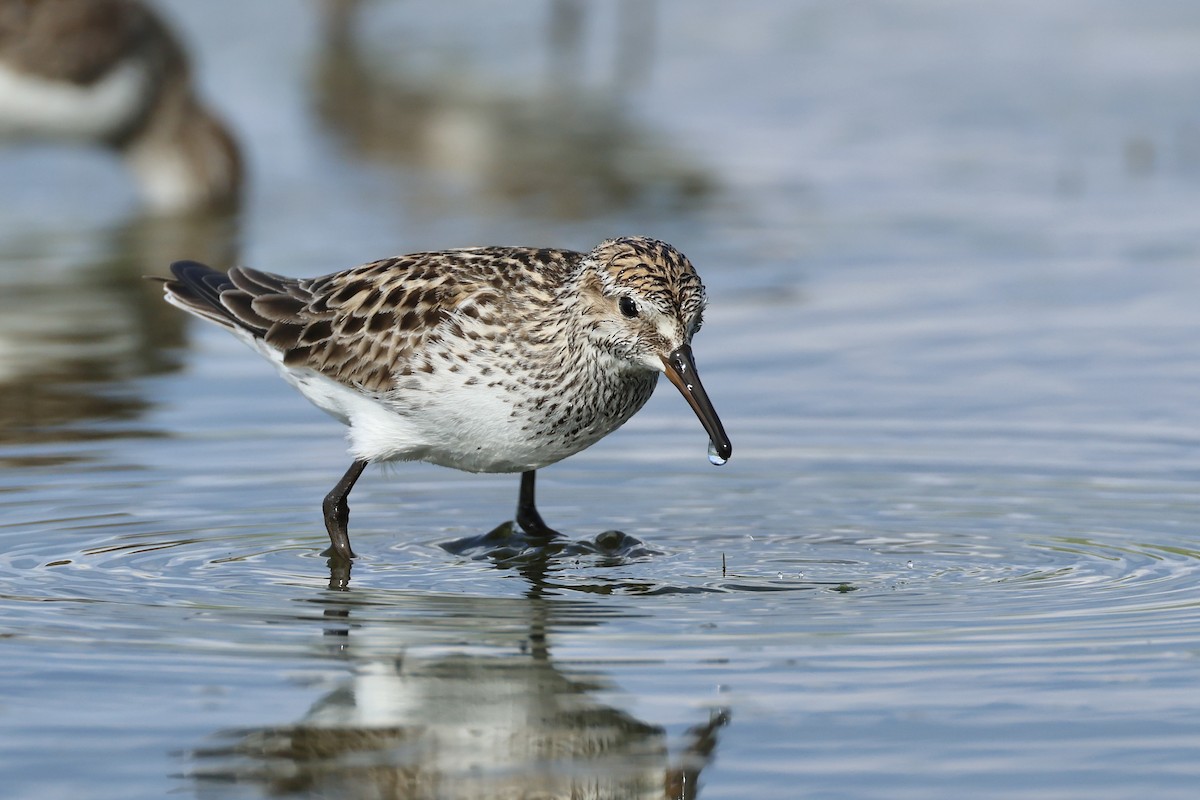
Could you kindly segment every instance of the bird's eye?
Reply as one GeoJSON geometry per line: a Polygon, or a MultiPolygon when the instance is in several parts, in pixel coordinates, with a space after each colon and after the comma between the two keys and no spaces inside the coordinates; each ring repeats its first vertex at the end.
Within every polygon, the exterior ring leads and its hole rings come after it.
{"type": "Polygon", "coordinates": [[[619,298],[618,306],[621,313],[627,318],[636,318],[639,313],[638,308],[632,297],[626,295],[619,298]]]}

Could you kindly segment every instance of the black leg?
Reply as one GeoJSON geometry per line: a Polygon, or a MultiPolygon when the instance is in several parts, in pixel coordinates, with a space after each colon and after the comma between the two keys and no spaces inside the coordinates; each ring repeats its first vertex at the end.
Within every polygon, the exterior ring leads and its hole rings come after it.
{"type": "Polygon", "coordinates": [[[561,536],[558,532],[547,526],[536,509],[535,498],[535,469],[522,473],[516,519],[519,526],[530,536],[548,540],[561,536]]]}
{"type": "Polygon", "coordinates": [[[332,558],[339,558],[348,562],[354,555],[350,547],[347,527],[349,514],[348,495],[369,462],[362,460],[355,460],[338,483],[323,500],[323,515],[332,546],[321,554],[332,558]]]}

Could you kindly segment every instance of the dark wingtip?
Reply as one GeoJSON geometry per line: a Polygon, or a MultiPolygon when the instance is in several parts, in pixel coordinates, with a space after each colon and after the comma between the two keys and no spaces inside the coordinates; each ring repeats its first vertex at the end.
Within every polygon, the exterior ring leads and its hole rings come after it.
{"type": "Polygon", "coordinates": [[[173,278],[164,278],[165,290],[169,300],[191,312],[228,327],[238,323],[221,301],[221,293],[234,285],[227,274],[195,261],[181,260],[171,264],[169,268],[173,278]]]}
{"type": "Polygon", "coordinates": [[[202,263],[190,260],[180,260],[172,263],[169,268],[171,273],[178,279],[187,283],[191,283],[195,278],[199,278],[212,273],[218,273],[214,269],[202,263]]]}
{"type": "Polygon", "coordinates": [[[158,275],[146,275],[140,276],[145,280],[165,283],[180,281],[186,284],[193,283],[189,278],[201,276],[208,273],[221,273],[199,262],[188,260],[180,260],[170,264],[169,269],[173,277],[158,275]]]}

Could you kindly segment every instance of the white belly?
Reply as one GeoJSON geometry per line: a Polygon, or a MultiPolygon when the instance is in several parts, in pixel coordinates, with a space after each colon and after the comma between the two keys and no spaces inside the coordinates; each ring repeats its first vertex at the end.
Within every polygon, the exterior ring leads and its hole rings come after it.
{"type": "Polygon", "coordinates": [[[349,426],[348,439],[353,457],[373,462],[418,460],[471,472],[522,472],[547,466],[589,447],[622,424],[648,400],[657,376],[652,372],[633,394],[623,393],[620,401],[609,402],[604,390],[597,391],[592,412],[578,414],[558,426],[539,412],[528,396],[517,389],[489,386],[483,381],[468,383],[472,374],[440,372],[436,377],[412,377],[385,398],[371,397],[309,369],[284,366],[281,354],[248,334],[236,331],[239,336],[274,363],[283,377],[318,407],[349,426]]]}
{"type": "Polygon", "coordinates": [[[418,460],[472,472],[521,472],[547,466],[592,445],[624,421],[600,422],[565,441],[523,428],[523,419],[513,417],[513,405],[505,394],[466,388],[456,390],[452,387],[436,393],[422,393],[391,402],[368,397],[311,370],[281,370],[285,377],[315,405],[351,427],[347,435],[353,457],[370,461],[418,460]]]}

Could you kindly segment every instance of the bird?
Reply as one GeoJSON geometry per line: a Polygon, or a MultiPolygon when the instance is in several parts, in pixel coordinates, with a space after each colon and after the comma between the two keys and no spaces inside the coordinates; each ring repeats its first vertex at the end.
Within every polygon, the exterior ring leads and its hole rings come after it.
{"type": "Polygon", "coordinates": [[[76,142],[107,147],[120,155],[136,179],[147,207],[155,213],[172,214],[236,208],[239,204],[244,172],[240,149],[225,123],[202,102],[193,83],[188,57],[178,38],[158,15],[138,0],[0,0],[0,131],[6,138],[76,142]]]}
{"type": "Polygon", "coordinates": [[[534,502],[536,471],[591,446],[629,420],[649,399],[662,373],[680,390],[709,437],[710,461],[718,465],[731,457],[732,445],[697,373],[690,342],[702,325],[706,290],[690,261],[672,245],[643,235],[608,239],[588,252],[532,247],[476,247],[399,255],[315,278],[297,279],[237,265],[224,273],[193,261],[175,261],[163,283],[166,302],[233,333],[274,364],[281,376],[317,407],[347,425],[352,464],[323,501],[323,517],[331,545],[323,554],[346,563],[355,557],[348,537],[349,494],[368,463],[420,461],[471,472],[521,474],[516,523],[535,541],[549,541],[561,535],[544,522],[534,502]]]}

